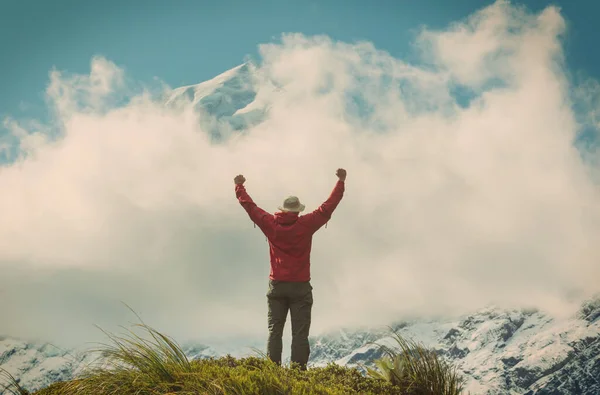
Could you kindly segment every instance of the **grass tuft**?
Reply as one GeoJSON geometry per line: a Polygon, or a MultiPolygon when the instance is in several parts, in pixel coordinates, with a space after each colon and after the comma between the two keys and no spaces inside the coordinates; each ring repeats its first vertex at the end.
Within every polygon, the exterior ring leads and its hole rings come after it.
{"type": "Polygon", "coordinates": [[[7,382],[7,384],[0,384],[0,394],[21,395],[30,395],[30,392],[24,389],[16,378],[6,370],[0,367],[0,378],[7,382]]]}
{"type": "Polygon", "coordinates": [[[464,379],[460,376],[455,368],[443,359],[433,350],[427,348],[421,344],[402,337],[395,331],[394,336],[399,348],[391,348],[381,345],[380,346],[385,356],[375,362],[376,369],[366,367],[369,377],[381,379],[403,389],[405,394],[434,395],[458,395],[462,393],[464,388],[464,379]]]}

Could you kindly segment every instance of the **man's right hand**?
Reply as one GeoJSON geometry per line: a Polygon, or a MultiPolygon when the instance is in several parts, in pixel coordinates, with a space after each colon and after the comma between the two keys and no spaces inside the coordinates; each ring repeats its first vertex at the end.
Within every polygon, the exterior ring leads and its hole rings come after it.
{"type": "Polygon", "coordinates": [[[340,181],[345,181],[347,173],[345,169],[339,168],[336,172],[336,174],[338,177],[340,181]]]}

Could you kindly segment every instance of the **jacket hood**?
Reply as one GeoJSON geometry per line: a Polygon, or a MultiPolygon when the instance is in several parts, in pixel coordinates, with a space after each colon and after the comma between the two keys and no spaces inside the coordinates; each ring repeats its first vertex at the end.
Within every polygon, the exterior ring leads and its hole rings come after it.
{"type": "Polygon", "coordinates": [[[294,223],[298,220],[299,214],[300,213],[294,212],[278,212],[274,214],[275,218],[275,222],[280,225],[290,225],[294,223]]]}

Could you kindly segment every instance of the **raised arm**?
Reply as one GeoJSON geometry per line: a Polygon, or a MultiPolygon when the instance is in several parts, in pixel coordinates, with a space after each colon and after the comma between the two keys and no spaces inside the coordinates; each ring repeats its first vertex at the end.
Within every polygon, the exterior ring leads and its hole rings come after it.
{"type": "Polygon", "coordinates": [[[239,175],[234,178],[236,196],[240,204],[246,211],[253,222],[260,227],[263,232],[266,232],[268,228],[269,222],[272,216],[255,204],[247,192],[244,186],[245,179],[243,175],[239,175]]]}
{"type": "Polygon", "coordinates": [[[318,208],[314,211],[302,217],[305,224],[314,232],[318,230],[330,220],[333,213],[342,199],[345,189],[346,170],[342,169],[338,169],[336,173],[338,180],[328,199],[318,208]]]}

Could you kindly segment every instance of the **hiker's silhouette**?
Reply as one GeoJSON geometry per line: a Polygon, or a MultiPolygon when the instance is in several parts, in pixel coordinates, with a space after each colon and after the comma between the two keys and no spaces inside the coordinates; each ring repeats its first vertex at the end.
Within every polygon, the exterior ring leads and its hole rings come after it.
{"type": "Polygon", "coordinates": [[[310,329],[313,300],[310,270],[310,256],[313,234],[330,220],[334,211],[342,199],[345,189],[346,170],[339,168],[336,172],[338,180],[330,196],[319,208],[305,215],[298,215],[306,208],[295,195],[286,198],[276,214],[270,214],[256,205],[247,192],[244,185],[246,178],[241,174],[234,178],[236,195],[239,202],[246,211],[251,219],[261,230],[267,238],[270,250],[270,264],[269,287],[267,294],[268,306],[268,322],[269,334],[267,348],[267,355],[273,361],[281,365],[283,332],[288,312],[290,310],[292,330],[291,362],[299,365],[301,369],[306,370],[310,352],[308,338],[310,329]]]}

